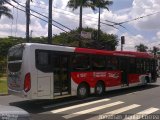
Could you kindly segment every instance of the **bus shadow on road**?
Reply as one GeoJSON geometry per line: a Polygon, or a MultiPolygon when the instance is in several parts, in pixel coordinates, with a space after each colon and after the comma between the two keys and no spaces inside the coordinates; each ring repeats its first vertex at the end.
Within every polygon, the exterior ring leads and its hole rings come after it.
{"type": "Polygon", "coordinates": [[[87,98],[82,100],[77,98],[78,97],[71,97],[53,100],[36,100],[28,101],[30,100],[17,102],[10,103],[11,106],[16,106],[21,108],[32,114],[36,114],[40,113],[45,112],[59,108],[63,108],[66,107],[83,103],[88,102],[94,101],[106,98],[110,98],[123,95],[135,93],[135,92],[149,90],[160,86],[160,85],[154,84],[147,84],[149,85],[140,86],[129,88],[122,89],[116,90],[105,92],[106,93],[102,96],[98,97],[95,95],[91,95],[87,98]]]}
{"type": "Polygon", "coordinates": [[[152,89],[160,86],[160,85],[154,84],[146,84],[148,85],[139,86],[128,88],[120,89],[111,91],[105,92],[104,96],[101,97],[108,97],[109,98],[117,96],[129,94],[134,93],[139,91],[143,91],[152,89]]]}

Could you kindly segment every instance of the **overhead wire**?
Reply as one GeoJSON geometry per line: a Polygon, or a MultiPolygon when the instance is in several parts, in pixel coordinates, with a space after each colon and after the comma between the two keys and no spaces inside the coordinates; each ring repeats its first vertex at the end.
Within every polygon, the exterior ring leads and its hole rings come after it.
{"type": "MultiPolygon", "coordinates": [[[[69,14],[61,12],[54,10],[51,11],[56,12],[63,14],[72,16],[76,17],[75,16],[77,15],[71,13],[69,14]],[[71,15],[71,14],[72,14],[73,15],[71,15]]],[[[32,5],[31,6],[40,8],[42,7],[34,6],[36,5],[32,5]]],[[[73,18],[72,20],[75,19],[73,20],[78,21],[78,19],[73,18]]],[[[42,12],[40,13],[45,13],[46,14],[46,12],[42,12]]],[[[39,15],[43,15],[43,16],[45,15],[41,14],[39,15]]],[[[92,25],[96,25],[98,24],[94,24],[92,25]]],[[[41,8],[43,9],[45,9],[45,8],[41,8]]],[[[32,8],[31,11],[33,11],[32,8]]],[[[71,30],[70,27],[69,30],[71,30]]],[[[98,21],[93,21],[96,22],[98,21]]],[[[44,16],[46,17],[48,16],[44,16]]],[[[90,20],[89,18],[88,20],[90,20]]],[[[20,4],[20,3],[19,2],[19,4],[20,4]]],[[[35,12],[35,11],[34,10],[34,12],[35,12]]]]}
{"type": "Polygon", "coordinates": [[[121,25],[125,23],[136,21],[143,18],[155,15],[155,14],[159,14],[160,12],[159,10],[158,12],[156,12],[142,16],[129,20],[123,22],[115,23],[113,24],[117,25],[121,25]]]}
{"type": "MultiPolygon", "coordinates": [[[[64,12],[61,12],[54,10],[51,11],[57,12],[61,14],[69,15],[70,16],[75,16],[73,17],[77,16],[72,12],[71,11],[67,11],[64,9],[60,9],[56,7],[54,5],[54,9],[55,7],[56,9],[65,11],[65,14],[64,12]],[[66,12],[69,12],[69,14],[67,13],[66,12]]],[[[102,18],[100,23],[104,25],[106,25],[110,27],[112,27],[116,29],[119,29],[113,25],[115,24],[110,25],[112,24],[104,23],[106,22],[103,20],[102,21],[102,18]],[[103,21],[104,21],[105,22],[101,22],[103,21]]],[[[92,17],[87,15],[83,15],[83,18],[84,16],[86,20],[89,20],[91,19],[89,18],[96,19],[96,21],[91,20],[94,22],[98,22],[98,18],[92,17]],[[86,18],[87,18],[88,19],[86,19],[86,18]]],[[[42,9],[47,9],[42,7],[40,7],[42,6],[31,5],[31,6],[42,9]]],[[[35,2],[40,5],[42,5],[47,6],[44,4],[39,3],[41,2],[34,1],[35,2]]],[[[119,26],[127,30],[124,26],[120,25],[119,26]]],[[[109,21],[107,22],[114,23],[116,22],[109,21]]],[[[17,4],[21,4],[20,3],[17,3],[17,4]]],[[[25,3],[21,3],[22,4],[23,4],[25,3]]],[[[96,25],[98,24],[93,24],[96,25]]],[[[16,0],[12,0],[14,1],[16,0]]],[[[31,11],[32,11],[32,10],[31,9],[31,11]]],[[[76,21],[77,21],[77,20],[76,19],[76,21]]]]}
{"type": "MultiPolygon", "coordinates": [[[[96,25],[98,24],[98,19],[98,18],[93,17],[87,15],[83,15],[83,17],[85,20],[89,20],[90,21],[92,17],[92,21],[92,22],[96,22],[97,24],[93,24],[96,25]],[[94,20],[93,21],[93,19],[94,19],[94,20]]],[[[66,10],[57,8],[57,7],[54,8],[65,11],[65,13],[63,12],[55,11],[62,14],[63,14],[73,16],[77,16],[72,12],[67,11],[68,12],[71,14],[67,14],[66,11],[66,10]]],[[[113,28],[118,29],[118,28],[114,26],[114,24],[105,23],[105,21],[101,19],[101,22],[100,23],[104,25],[106,25],[113,28]]],[[[124,26],[120,25],[121,27],[126,28],[124,26]]]]}
{"type": "MultiPolygon", "coordinates": [[[[160,11],[158,12],[157,12],[150,14],[138,17],[131,20],[126,21],[117,23],[117,22],[110,21],[108,20],[104,20],[111,23],[112,23],[114,24],[110,24],[103,22],[101,22],[101,24],[106,25],[112,27],[116,29],[118,29],[118,28],[114,26],[117,25],[127,30],[126,27],[125,28],[122,24],[130,22],[141,19],[145,17],[147,17],[155,14],[160,13],[160,11]]],[[[67,28],[68,30],[72,30],[71,29],[65,26],[54,20],[53,19],[54,22],[64,27],[65,28],[67,28]]],[[[48,17],[44,15],[39,13],[36,11],[31,9],[31,11],[32,11],[46,18],[48,18],[48,17]]],[[[20,4],[14,0],[11,0],[22,6],[22,7],[26,7],[20,4]]],[[[65,14],[67,13],[60,12],[59,13],[65,14]]],[[[92,18],[97,19],[99,18],[92,17],[92,18]]],[[[76,15],[72,13],[73,15],[72,16],[76,15]]],[[[72,14],[68,14],[66,15],[70,15],[72,14]]],[[[42,3],[37,3],[40,4],[42,3]]],[[[38,7],[41,8],[43,7],[38,7]]],[[[43,5],[45,5],[44,3],[43,5]]]]}
{"type": "MultiPolygon", "coordinates": [[[[71,12],[67,11],[63,12],[55,10],[51,10],[54,12],[55,12],[66,15],[73,16],[73,17],[77,16],[77,15],[71,12]],[[67,12],[69,13],[66,13],[67,12]]],[[[30,5],[37,8],[44,9],[46,10],[47,9],[39,6],[33,5],[30,5]]],[[[59,9],[57,8],[55,9],[61,10],[63,9],[59,9]]],[[[25,3],[20,3],[23,4],[25,3]]],[[[45,13],[47,12],[42,12],[45,13]]],[[[82,16],[85,17],[87,16],[82,16]]],[[[91,19],[86,19],[89,20],[91,19]]],[[[96,22],[97,22],[97,21],[96,20],[96,22]]]]}
{"type": "MultiPolygon", "coordinates": [[[[60,12],[60,11],[52,10],[59,13],[58,13],[65,14],[65,15],[70,15],[70,16],[77,16],[72,12],[71,11],[67,11],[65,9],[60,9],[54,6],[54,8],[58,9],[58,10],[61,10],[64,11],[64,12],[60,12]],[[66,12],[68,12],[67,14],[66,12]],[[64,13],[65,12],[65,13],[64,13]],[[69,14],[68,14],[69,13],[69,14]]],[[[98,22],[98,18],[92,17],[87,15],[83,15],[83,17],[85,17],[86,20],[90,20],[91,17],[92,19],[96,19],[96,22],[98,22]]],[[[33,6],[38,8],[41,8],[41,9],[47,9],[40,6],[32,5],[33,6]]],[[[106,21],[101,19],[101,21],[104,21],[103,23],[106,21]]],[[[38,2],[39,5],[40,3],[38,2]]],[[[108,25],[108,24],[105,24],[108,25]]],[[[110,21],[110,22],[112,22],[110,21]]],[[[37,3],[37,2],[36,2],[37,3]]],[[[44,5],[44,4],[43,4],[44,5]]],[[[46,5],[45,5],[46,6],[46,5]]],[[[109,26],[110,26],[110,25],[109,26]]]]}
{"type": "MultiPolygon", "coordinates": [[[[110,24],[104,23],[102,22],[102,24],[115,28],[115,29],[119,29],[114,26],[110,24]]],[[[39,13],[38,12],[31,9],[31,11],[32,11],[46,18],[48,18],[48,17],[39,13]]],[[[43,21],[48,22],[48,21],[44,20],[44,19],[42,20],[43,19],[37,16],[35,16],[36,15],[30,14],[33,15],[34,17],[37,17],[43,21]]],[[[26,7],[20,4],[20,3],[18,3],[15,0],[11,0],[13,1],[19,5],[23,7],[26,7]]],[[[56,26],[57,28],[61,29],[62,31],[67,32],[67,31],[64,31],[64,29],[60,28],[60,27],[56,26]]],[[[72,30],[70,29],[70,30],[72,30]]],[[[97,25],[97,24],[96,25],[97,25]]],[[[55,25],[54,25],[55,26],[55,25]]]]}
{"type": "MultiPolygon", "coordinates": [[[[14,7],[18,10],[25,12],[27,12],[25,10],[21,9],[20,8],[15,6],[12,4],[8,2],[8,4],[12,6],[13,7],[14,7]]],[[[43,21],[48,23],[48,21],[43,19],[42,18],[35,15],[31,13],[31,15],[43,21]]],[[[119,29],[117,28],[113,25],[101,22],[101,23],[111,27],[114,27],[115,29],[119,29]]],[[[61,28],[53,24],[52,25],[54,26],[67,33],[68,33],[68,32],[61,28]]],[[[75,36],[69,35],[67,36],[73,37],[75,36]]],[[[37,12],[36,12],[37,14],[39,13],[37,12]]],[[[47,16],[46,18],[48,18],[47,16]]],[[[32,10],[31,9],[31,11],[32,11],[32,10]]],[[[33,10],[33,12],[34,12],[34,11],[33,10]]],[[[79,39],[79,38],[78,37],[78,39],[79,39]]]]}
{"type": "MultiPolygon", "coordinates": [[[[6,1],[6,3],[7,3],[12,6],[21,11],[25,12],[26,14],[26,11],[22,9],[17,7],[10,3],[6,1]]],[[[43,21],[48,23],[48,21],[43,19],[42,18],[35,15],[31,13],[29,14],[43,21]]],[[[52,25],[65,32],[67,32],[67,31],[57,26],[52,23],[52,25]]]]}
{"type": "MultiPolygon", "coordinates": [[[[109,26],[119,30],[116,26],[119,26],[123,28],[128,31],[130,31],[123,25],[126,23],[132,22],[135,21],[148,17],[152,16],[156,14],[159,14],[160,12],[159,10],[158,12],[156,12],[149,14],[137,17],[138,18],[133,18],[133,19],[121,22],[117,22],[106,20],[102,20],[101,18],[101,24],[109,26]],[[107,22],[109,23],[104,23],[107,22]],[[112,24],[107,24],[110,23],[112,24]],[[103,22],[104,21],[106,22],[103,22]]],[[[65,13],[57,11],[59,13],[67,15],[66,10],[63,9],[59,9],[65,11],[65,13]]],[[[67,14],[71,16],[72,16],[76,15],[74,13],[70,11],[70,13],[73,13],[71,14],[67,14]]],[[[89,17],[97,20],[99,19],[94,17],[89,16],[89,17]]],[[[83,18],[84,16],[86,20],[87,16],[88,15],[83,15],[83,18]]],[[[54,8],[58,9],[60,8],[55,7],[54,8]]],[[[45,5],[43,4],[39,3],[42,5],[45,5]]],[[[69,12],[68,10],[67,12],[69,12]]]]}
{"type": "MultiPolygon", "coordinates": [[[[71,29],[68,27],[67,27],[64,25],[54,20],[51,20],[56,23],[57,23],[57,24],[62,26],[63,27],[69,30],[73,30],[71,29]]],[[[36,13],[46,18],[48,18],[48,17],[34,10],[30,9],[31,11],[36,13]]],[[[12,1],[25,8],[27,8],[16,1],[14,0],[13,0],[12,1]]]]}
{"type": "MultiPolygon", "coordinates": [[[[148,17],[160,13],[160,11],[154,13],[151,13],[151,14],[147,14],[148,15],[141,16],[133,19],[135,19],[127,20],[127,21],[119,22],[119,23],[118,22],[114,22],[109,20],[103,20],[101,19],[101,21],[105,21],[106,22],[112,23],[113,25],[111,25],[109,24],[109,26],[114,26],[114,25],[117,25],[127,30],[126,27],[123,26],[122,24],[124,24],[124,23],[132,22],[132,21],[135,21],[144,18],[144,17],[148,17]]],[[[83,15],[83,17],[89,17],[98,20],[98,18],[92,17],[87,15],[83,15]]],[[[39,4],[39,5],[44,5],[44,6],[47,6],[45,4],[42,4],[43,3],[37,2],[37,1],[33,1],[36,2],[37,4],[39,4]]],[[[54,6],[54,8],[59,9],[59,10],[62,10],[66,12],[66,10],[65,9],[60,9],[54,6]]],[[[73,12],[70,11],[67,11],[67,12],[69,12],[73,14],[73,12]]],[[[104,24],[104,22],[101,22],[102,24],[104,24]]],[[[63,13],[63,14],[66,14],[66,13],[63,13]]],[[[108,25],[107,23],[106,25],[108,25]]],[[[37,6],[38,7],[38,6],[37,6]]],[[[40,6],[39,6],[40,7],[40,6]]],[[[60,13],[60,12],[59,12],[60,13]]],[[[62,13],[62,12],[61,12],[62,13]]],[[[68,14],[69,15],[69,14],[68,14]]],[[[74,14],[75,15],[75,14],[74,14]]]]}
{"type": "MultiPolygon", "coordinates": [[[[16,26],[15,37],[17,36],[17,28],[18,16],[18,10],[17,8],[16,19],[16,26]]],[[[18,6],[19,8],[19,5],[18,6]]]]}
{"type": "MultiPolygon", "coordinates": [[[[5,2],[7,3],[11,6],[16,8],[17,9],[26,13],[26,11],[22,9],[17,7],[18,6],[15,6],[7,1],[5,2]]],[[[29,14],[43,21],[48,23],[48,21],[43,19],[44,18],[42,18],[31,13],[29,14]]],[[[67,31],[63,29],[52,23],[52,25],[61,30],[65,32],[66,33],[69,33],[67,31]]],[[[68,34],[67,34],[68,36],[74,38],[76,36],[68,34]]],[[[76,39],[81,40],[81,38],[77,37],[76,38],[76,39]]],[[[75,33],[75,35],[76,35],[76,34],[75,33]]]]}

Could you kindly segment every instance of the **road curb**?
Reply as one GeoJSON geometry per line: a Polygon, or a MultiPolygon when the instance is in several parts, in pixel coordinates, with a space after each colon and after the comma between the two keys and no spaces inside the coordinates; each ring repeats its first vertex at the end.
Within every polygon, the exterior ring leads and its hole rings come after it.
{"type": "Polygon", "coordinates": [[[1,96],[8,96],[10,94],[6,93],[7,94],[3,93],[1,94],[0,95],[1,96]]]}

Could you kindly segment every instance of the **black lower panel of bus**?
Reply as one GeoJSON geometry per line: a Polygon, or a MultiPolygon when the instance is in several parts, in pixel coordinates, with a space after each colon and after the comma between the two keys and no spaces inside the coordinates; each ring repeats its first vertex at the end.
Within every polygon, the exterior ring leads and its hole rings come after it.
{"type": "Polygon", "coordinates": [[[122,72],[122,86],[129,86],[128,77],[126,72],[122,72]]]}

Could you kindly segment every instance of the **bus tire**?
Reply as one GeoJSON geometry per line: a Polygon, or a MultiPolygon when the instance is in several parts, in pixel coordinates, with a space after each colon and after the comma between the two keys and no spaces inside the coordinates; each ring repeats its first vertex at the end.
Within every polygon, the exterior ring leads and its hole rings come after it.
{"type": "Polygon", "coordinates": [[[101,81],[97,83],[95,89],[95,94],[98,96],[102,96],[103,95],[105,91],[105,87],[103,81],[102,83],[101,81]]]}
{"type": "Polygon", "coordinates": [[[84,99],[84,98],[88,97],[89,93],[89,87],[86,83],[82,83],[78,86],[77,93],[77,94],[80,99],[84,99]]]}

